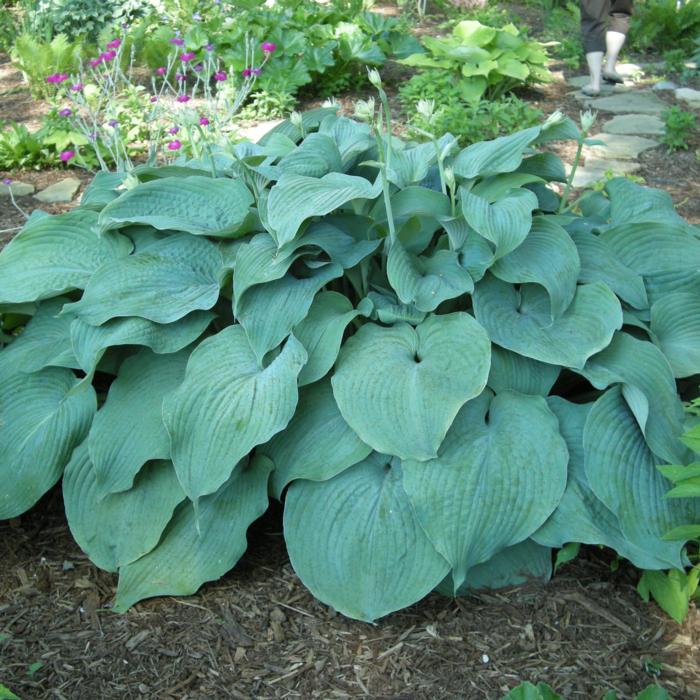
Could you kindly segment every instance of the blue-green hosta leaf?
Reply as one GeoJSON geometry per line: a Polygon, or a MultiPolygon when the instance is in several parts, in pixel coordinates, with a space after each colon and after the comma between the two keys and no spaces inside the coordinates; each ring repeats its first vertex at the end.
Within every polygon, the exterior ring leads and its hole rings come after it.
{"type": "Polygon", "coordinates": [[[530,184],[545,182],[542,178],[530,174],[519,172],[515,172],[491,176],[480,180],[475,186],[471,188],[470,192],[485,199],[490,203],[492,203],[506,196],[512,190],[530,184]]]}
{"type": "Polygon", "coordinates": [[[33,374],[13,373],[0,379],[0,519],[14,518],[27,510],[59,480],[75,446],[85,439],[96,408],[96,396],[92,387],[84,382],[78,390],[72,391],[79,382],[70,370],[61,368],[47,368],[33,374]]]}
{"type": "Polygon", "coordinates": [[[96,488],[100,496],[110,493],[121,492],[131,488],[135,476],[147,461],[170,458],[170,446],[169,439],[162,417],[162,403],[165,396],[178,387],[183,379],[190,351],[186,349],[174,354],[157,355],[145,348],[123,361],[117,377],[110,387],[106,401],[95,417],[87,441],[90,457],[94,466],[96,488]]]}
{"type": "Polygon", "coordinates": [[[279,500],[286,485],[297,479],[307,479],[313,481],[325,481],[366,458],[372,450],[354,432],[344,420],[335,403],[330,381],[324,380],[300,390],[298,407],[294,417],[285,430],[273,437],[271,441],[259,449],[275,463],[275,469],[271,478],[271,493],[279,500]]]}
{"type": "Polygon", "coordinates": [[[310,133],[294,151],[279,160],[278,165],[281,172],[317,178],[322,177],[330,172],[343,172],[342,158],[337,145],[331,137],[317,133],[310,133]]]}
{"type": "Polygon", "coordinates": [[[654,552],[627,539],[622,533],[618,519],[594,493],[591,489],[585,473],[583,437],[584,429],[592,404],[574,404],[558,397],[548,397],[548,405],[558,419],[560,431],[567,445],[569,453],[568,478],[566,489],[559,505],[542,527],[531,536],[540,544],[552,547],[560,547],[569,542],[579,542],[587,544],[608,546],[640,568],[649,569],[665,568],[667,562],[656,557],[654,552]]]}
{"type": "Polygon", "coordinates": [[[257,445],[265,442],[288,425],[295,411],[298,397],[297,377],[307,358],[306,352],[297,339],[291,336],[280,353],[267,367],[261,368],[242,327],[235,325],[226,328],[200,344],[190,356],[184,382],[163,401],[163,419],[171,440],[171,457],[180,481],[189,498],[195,501],[202,496],[214,493],[229,477],[236,464],[257,445]]]}
{"type": "Polygon", "coordinates": [[[268,506],[267,481],[272,465],[265,458],[256,458],[250,465],[238,467],[224,485],[214,494],[200,498],[196,515],[191,503],[181,503],[167,527],[158,546],[143,557],[120,569],[116,601],[113,610],[122,613],[141,599],[164,595],[189,595],[195,593],[203,583],[219,578],[236,564],[247,548],[246,533],[248,526],[264,513],[268,506]]]}
{"type": "Polygon", "coordinates": [[[700,373],[700,295],[686,292],[676,292],[663,296],[651,306],[651,329],[654,341],[663,352],[670,364],[676,377],[686,377],[700,373]]]}
{"type": "Polygon", "coordinates": [[[4,350],[0,360],[0,374],[17,369],[23,372],[34,372],[49,366],[75,368],[79,366],[72,347],[70,336],[70,327],[73,319],[69,316],[58,316],[63,306],[69,300],[63,296],[42,302],[34,315],[21,333],[8,348],[4,350]]]}
{"type": "Polygon", "coordinates": [[[372,148],[375,142],[370,133],[369,126],[344,117],[331,116],[324,119],[320,124],[319,133],[329,135],[336,144],[341,156],[343,166],[341,170],[345,171],[347,167],[355,161],[359,156],[372,148]]]}
{"type": "Polygon", "coordinates": [[[136,345],[149,347],[154,353],[165,354],[177,352],[199,338],[216,315],[207,311],[194,311],[175,323],[165,324],[158,324],[143,318],[134,317],[118,318],[108,321],[100,326],[92,326],[79,319],[73,320],[70,329],[72,346],[80,368],[88,374],[92,373],[106,350],[115,346],[136,345]]]}
{"type": "Polygon", "coordinates": [[[603,232],[599,237],[627,267],[644,276],[683,271],[697,271],[700,267],[700,240],[689,233],[686,226],[679,224],[662,221],[660,222],[620,224],[603,232]]]}
{"type": "MultiPolygon", "coordinates": [[[[411,186],[395,192],[391,198],[391,204],[392,212],[395,222],[403,221],[414,216],[425,216],[438,219],[451,216],[451,206],[448,196],[442,193],[425,187],[411,186]]],[[[384,199],[378,200],[373,209],[372,215],[375,221],[386,221],[387,217],[384,199]]]]}
{"type": "Polygon", "coordinates": [[[672,485],[656,468],[659,460],[649,449],[635,418],[623,398],[619,386],[605,392],[595,403],[588,416],[583,433],[583,441],[586,477],[593,492],[618,518],[623,535],[635,545],[665,563],[664,568],[683,568],[682,542],[666,542],[662,540],[663,535],[678,526],[700,520],[700,499],[666,499],[665,495],[672,485]]]}
{"type": "MultiPolygon", "coordinates": [[[[308,133],[318,128],[319,124],[327,117],[336,115],[339,109],[337,105],[329,107],[321,107],[306,111],[301,114],[304,133],[308,133]]],[[[259,145],[266,146],[277,134],[281,134],[295,141],[301,140],[302,134],[301,129],[296,125],[291,123],[290,119],[286,119],[261,137],[258,142],[259,145]]]]}
{"type": "Polygon", "coordinates": [[[644,282],[649,301],[649,305],[652,306],[664,296],[678,292],[683,292],[700,295],[700,270],[679,270],[663,273],[650,275],[648,274],[644,275],[644,282]]]}
{"type": "Polygon", "coordinates": [[[562,317],[551,321],[549,298],[544,290],[536,285],[522,285],[519,291],[509,284],[503,282],[488,274],[476,287],[473,298],[476,318],[488,332],[493,342],[516,353],[547,363],[578,368],[582,367],[590,356],[608,346],[614,332],[622,326],[622,311],[617,297],[602,283],[579,286],[571,304],[562,317]]]}
{"type": "Polygon", "coordinates": [[[516,249],[525,239],[532,225],[532,212],[538,205],[537,198],[530,190],[518,189],[514,190],[505,197],[491,205],[486,199],[471,193],[464,188],[460,188],[460,197],[462,212],[468,224],[476,231],[496,246],[495,257],[499,258],[516,249]]]}
{"type": "Polygon", "coordinates": [[[99,235],[97,228],[97,213],[85,210],[78,210],[56,216],[46,216],[30,220],[14,239],[0,253],[0,303],[20,303],[49,298],[74,289],[83,289],[92,275],[100,266],[128,255],[133,247],[129,238],[116,234],[99,235]]]}
{"type": "Polygon", "coordinates": [[[345,295],[327,290],[316,295],[306,317],[294,327],[293,333],[307,351],[308,359],[298,378],[299,386],[310,384],[325,376],[334,364],[339,352],[345,328],[358,315],[369,316],[373,307],[371,301],[366,298],[359,303],[357,309],[353,309],[352,305],[345,295]]]}
{"type": "MultiPolygon", "coordinates": [[[[522,542],[503,549],[486,562],[476,565],[467,572],[464,583],[455,594],[459,595],[468,595],[470,591],[482,589],[495,589],[521,585],[535,579],[547,582],[552,576],[552,549],[538,544],[531,539],[527,539],[522,542]]],[[[450,574],[441,583],[436,590],[444,595],[451,597],[455,595],[454,587],[450,574]]]]}
{"type": "Polygon", "coordinates": [[[85,209],[91,209],[99,212],[101,209],[119,196],[117,189],[122,183],[126,177],[126,174],[122,172],[116,172],[98,171],[91,182],[88,184],[83,193],[80,201],[81,207],[85,209]]]}
{"type": "Polygon", "coordinates": [[[567,178],[565,168],[562,159],[550,152],[542,152],[526,158],[522,162],[516,172],[523,173],[534,175],[547,181],[566,182],[567,178]]]}
{"type": "Polygon", "coordinates": [[[374,308],[371,318],[389,325],[399,322],[405,322],[416,325],[422,322],[426,318],[426,313],[417,310],[414,305],[401,304],[392,292],[385,291],[379,292],[373,291],[368,294],[367,298],[372,302],[374,308]]]}
{"type": "Polygon", "coordinates": [[[497,394],[506,391],[512,391],[529,395],[538,395],[547,396],[558,377],[560,372],[560,367],[550,364],[546,364],[493,345],[492,348],[491,367],[487,385],[497,394]]]}
{"type": "Polygon", "coordinates": [[[382,241],[378,239],[372,240],[367,239],[369,225],[361,217],[345,216],[332,216],[310,224],[304,234],[293,243],[288,249],[300,249],[306,253],[310,247],[316,247],[325,252],[332,262],[339,264],[346,269],[354,266],[377,249],[382,241]],[[360,236],[353,229],[361,227],[360,236]]]}
{"type": "Polygon", "coordinates": [[[156,546],[178,503],[186,498],[180,486],[171,463],[167,461],[151,462],[139,473],[131,489],[122,493],[103,496],[99,491],[96,474],[85,442],[74,451],[71,461],[66,468],[63,483],[63,493],[67,519],[72,534],[79,546],[98,567],[113,572],[145,555],[156,546]]]}
{"type": "MultiPolygon", "coordinates": [[[[437,162],[437,153],[433,143],[429,142],[401,149],[393,148],[391,163],[387,173],[388,180],[403,189],[421,182],[427,177],[431,167],[437,162]]],[[[448,154],[450,151],[458,149],[456,139],[450,134],[445,134],[439,138],[438,143],[439,152],[448,154]]]]}
{"type": "Polygon", "coordinates": [[[102,266],[91,278],[80,301],[63,307],[91,325],[100,325],[113,318],[135,316],[164,324],[177,321],[193,311],[211,309],[218,299],[223,268],[223,258],[217,246],[207,240],[182,233],[155,242],[139,253],[120,258],[102,266]]]}
{"type": "Polygon", "coordinates": [[[544,217],[536,217],[529,233],[521,245],[511,252],[497,260],[490,268],[492,274],[504,281],[512,283],[534,283],[542,285],[548,292],[550,299],[551,312],[553,319],[561,317],[569,306],[575,294],[580,268],[580,261],[576,247],[569,234],[560,226],[544,217]]]}
{"type": "Polygon", "coordinates": [[[568,455],[566,445],[559,432],[558,422],[542,397],[505,392],[495,397],[487,390],[481,396],[465,405],[457,415],[435,459],[426,462],[403,461],[404,486],[421,524],[436,549],[452,566],[453,592],[462,585],[469,569],[488,560],[501,550],[524,540],[540,527],[555,509],[565,489],[568,455]]]}
{"type": "MultiPolygon", "coordinates": [[[[459,250],[460,256],[460,263],[467,269],[475,283],[481,280],[495,260],[495,256],[490,243],[484,238],[475,232],[465,224],[468,230],[468,234],[463,243],[459,246],[452,246],[459,250]]],[[[449,229],[445,228],[448,230],[448,235],[452,236],[449,229]]]]}
{"type": "Polygon", "coordinates": [[[238,300],[236,314],[239,322],[245,330],[251,347],[261,363],[266,353],[279,345],[306,316],[317,292],[331,280],[342,276],[344,268],[334,263],[328,263],[310,272],[309,277],[299,278],[290,273],[279,279],[264,285],[257,285],[247,290],[244,296],[238,300]]]}
{"type": "Polygon", "coordinates": [[[253,196],[241,179],[190,176],[186,177],[166,177],[141,184],[125,193],[104,208],[100,214],[99,223],[104,231],[132,224],[146,224],[160,230],[175,230],[197,235],[229,238],[246,233],[244,224],[249,214],[249,208],[254,202],[253,196]]]}
{"type": "Polygon", "coordinates": [[[648,300],[643,278],[637,272],[623,264],[610,248],[599,236],[587,231],[575,231],[570,234],[577,248],[581,264],[579,276],[579,281],[586,283],[603,282],[623,300],[635,308],[643,309],[648,307],[648,300]]]}
{"type": "Polygon", "coordinates": [[[387,271],[388,279],[402,303],[415,305],[418,310],[426,312],[434,311],[442,302],[472,291],[474,287],[471,277],[466,269],[460,265],[459,257],[456,252],[445,250],[437,250],[431,257],[414,255],[405,250],[401,242],[397,240],[391,247],[388,254],[387,271]]]}
{"type": "Polygon", "coordinates": [[[330,173],[321,178],[315,178],[285,173],[271,189],[268,202],[268,224],[271,229],[271,234],[280,248],[292,241],[297,234],[302,223],[310,217],[324,215],[355,199],[375,199],[381,192],[381,181],[379,177],[373,186],[364,178],[338,173],[330,173]]]}
{"type": "Polygon", "coordinates": [[[624,177],[619,177],[608,181],[605,187],[610,203],[610,218],[613,225],[637,222],[658,222],[662,224],[677,224],[687,228],[687,224],[676,211],[670,195],[665,191],[639,185],[624,177]]]}
{"type": "Polygon", "coordinates": [[[683,431],[683,408],[677,393],[675,381],[670,365],[662,352],[650,342],[639,340],[626,333],[621,332],[615,334],[609,346],[599,353],[591,357],[580,371],[597,389],[604,389],[615,383],[622,383],[622,393],[653,451],[668,462],[684,463],[686,451],[679,439],[683,431]]]}
{"type": "Polygon", "coordinates": [[[318,599],[351,618],[371,621],[418,601],[437,585],[450,568],[447,562],[436,552],[420,526],[402,485],[400,463],[373,452],[367,459],[324,482],[297,480],[290,485],[286,496],[284,516],[284,534],[293,568],[304,584],[318,599]]]}
{"type": "Polygon", "coordinates": [[[463,178],[471,178],[515,171],[521,164],[525,149],[540,135],[541,127],[537,126],[526,129],[507,136],[499,137],[493,140],[476,143],[469,146],[460,152],[454,160],[452,166],[456,175],[463,178]]]}
{"type": "Polygon", "coordinates": [[[481,393],[486,384],[490,365],[490,343],[485,331],[470,315],[460,312],[440,316],[432,315],[416,327],[403,323],[386,328],[368,322],[346,342],[341,350],[332,381],[333,389],[341,414],[362,440],[379,452],[396,455],[404,459],[430,459],[434,457],[456,415],[464,403],[481,393]]]}

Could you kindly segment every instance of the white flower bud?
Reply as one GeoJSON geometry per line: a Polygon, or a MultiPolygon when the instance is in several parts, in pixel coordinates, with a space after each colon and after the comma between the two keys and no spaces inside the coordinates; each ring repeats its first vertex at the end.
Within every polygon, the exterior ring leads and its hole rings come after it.
{"type": "Polygon", "coordinates": [[[379,72],[375,69],[368,69],[368,78],[371,84],[378,89],[381,88],[382,84],[381,78],[379,72]]]}
{"type": "Polygon", "coordinates": [[[590,110],[580,113],[580,118],[581,128],[584,133],[588,133],[593,126],[595,122],[597,117],[597,113],[590,110]]]}
{"type": "Polygon", "coordinates": [[[433,120],[435,112],[435,100],[430,100],[420,99],[417,104],[416,109],[419,115],[424,118],[427,123],[431,124],[433,120]]]}
{"type": "Polygon", "coordinates": [[[355,105],[354,117],[362,121],[370,122],[374,119],[375,109],[375,99],[371,97],[366,100],[359,100],[355,105]]]}

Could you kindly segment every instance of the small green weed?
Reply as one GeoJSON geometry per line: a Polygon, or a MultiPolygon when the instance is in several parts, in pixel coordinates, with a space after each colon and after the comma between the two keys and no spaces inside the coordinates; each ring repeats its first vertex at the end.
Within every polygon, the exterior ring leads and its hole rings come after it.
{"type": "Polygon", "coordinates": [[[689,140],[693,133],[697,128],[697,119],[695,115],[678,107],[671,107],[662,114],[665,124],[665,133],[661,139],[671,153],[677,150],[687,150],[689,146],[689,140]]]}

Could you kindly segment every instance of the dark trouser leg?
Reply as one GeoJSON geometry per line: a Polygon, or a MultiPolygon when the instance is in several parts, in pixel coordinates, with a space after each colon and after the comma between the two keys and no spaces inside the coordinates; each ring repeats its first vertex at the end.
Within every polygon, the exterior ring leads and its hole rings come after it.
{"type": "Polygon", "coordinates": [[[584,52],[587,54],[597,52],[604,52],[606,47],[605,42],[606,23],[611,10],[611,4],[610,0],[580,0],[581,20],[581,29],[584,52]]]}
{"type": "Polygon", "coordinates": [[[632,12],[632,0],[612,0],[609,13],[610,19],[608,30],[622,34],[627,35],[630,23],[630,16],[632,12]]]}

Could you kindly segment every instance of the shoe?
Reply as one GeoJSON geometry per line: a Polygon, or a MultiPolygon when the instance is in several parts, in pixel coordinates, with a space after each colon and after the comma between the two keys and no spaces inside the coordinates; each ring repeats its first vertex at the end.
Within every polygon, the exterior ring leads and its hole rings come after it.
{"type": "Polygon", "coordinates": [[[615,72],[603,71],[602,75],[603,79],[606,83],[613,84],[623,84],[624,82],[623,78],[615,72]]]}
{"type": "Polygon", "coordinates": [[[600,94],[600,90],[595,89],[590,86],[585,86],[581,88],[581,93],[587,96],[592,97],[598,97],[600,94]]]}

